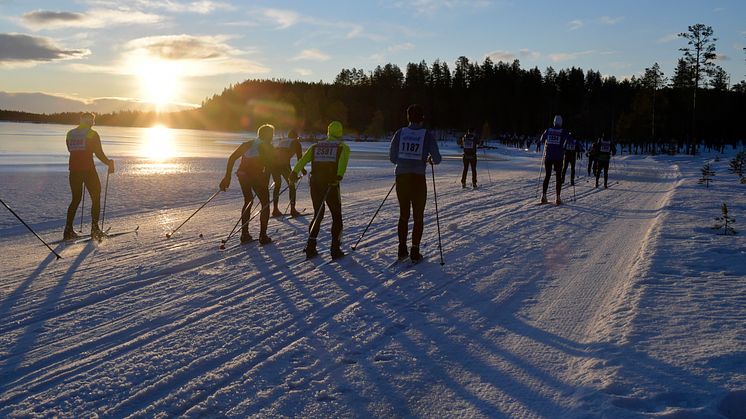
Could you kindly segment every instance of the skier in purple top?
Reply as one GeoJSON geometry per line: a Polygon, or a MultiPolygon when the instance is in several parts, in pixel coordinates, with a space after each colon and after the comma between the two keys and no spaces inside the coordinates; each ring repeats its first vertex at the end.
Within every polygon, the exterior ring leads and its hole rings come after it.
{"type": "Polygon", "coordinates": [[[546,196],[548,188],[552,170],[555,172],[556,184],[556,198],[555,203],[560,206],[561,200],[560,196],[562,185],[562,169],[564,154],[564,146],[569,137],[566,131],[562,129],[562,125],[563,121],[561,115],[555,115],[553,122],[553,127],[545,130],[541,137],[540,142],[544,142],[545,149],[543,161],[545,173],[543,184],[541,203],[548,203],[546,196]]]}

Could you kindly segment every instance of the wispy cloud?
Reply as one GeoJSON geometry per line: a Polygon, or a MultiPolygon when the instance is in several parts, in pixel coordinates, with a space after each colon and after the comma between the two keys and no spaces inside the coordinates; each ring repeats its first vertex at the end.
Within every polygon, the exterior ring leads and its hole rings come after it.
{"type": "Polygon", "coordinates": [[[396,8],[407,9],[413,10],[416,14],[423,15],[433,15],[443,10],[485,8],[491,6],[494,2],[487,0],[420,0],[400,1],[398,0],[391,3],[392,6],[396,8]]]}
{"type": "Polygon", "coordinates": [[[584,26],[584,24],[582,20],[576,19],[569,22],[568,25],[569,30],[572,31],[576,30],[584,26]]]}
{"type": "Polygon", "coordinates": [[[497,62],[501,61],[506,62],[510,62],[514,61],[516,57],[513,53],[508,51],[499,50],[486,54],[492,61],[497,62]]]}
{"type": "Polygon", "coordinates": [[[328,29],[330,34],[339,37],[339,34],[348,39],[361,38],[369,39],[373,41],[383,41],[385,37],[377,34],[369,33],[363,25],[351,22],[320,19],[310,16],[303,15],[294,10],[286,9],[266,8],[258,11],[257,14],[263,19],[270,22],[278,30],[284,30],[300,24],[305,24],[328,29]]]}
{"type": "Polygon", "coordinates": [[[313,48],[309,49],[302,50],[300,54],[290,60],[294,61],[304,60],[321,61],[328,61],[331,57],[327,54],[317,49],[313,48]]]}
{"type": "Polygon", "coordinates": [[[715,60],[718,61],[728,61],[732,58],[731,57],[725,54],[720,53],[716,53],[715,60]]]}
{"type": "Polygon", "coordinates": [[[261,12],[264,17],[272,21],[277,25],[277,29],[286,29],[304,21],[308,22],[311,20],[304,17],[298,13],[292,10],[274,9],[263,9],[261,12]]]}
{"type": "Polygon", "coordinates": [[[121,74],[139,74],[154,66],[169,66],[181,75],[188,77],[197,77],[224,74],[265,74],[271,70],[258,62],[248,60],[243,57],[247,52],[234,48],[226,42],[231,38],[223,35],[207,36],[198,36],[182,34],[176,35],[144,37],[132,40],[121,46],[124,51],[119,60],[111,65],[94,65],[74,64],[70,67],[79,71],[121,74]]]}
{"type": "Polygon", "coordinates": [[[302,68],[295,68],[294,71],[297,74],[304,77],[312,75],[313,73],[310,69],[302,68]]]}
{"type": "MultiPolygon", "coordinates": [[[[177,13],[186,13],[209,14],[218,10],[235,10],[236,7],[226,2],[206,0],[188,1],[164,0],[129,0],[125,4],[140,9],[163,10],[168,12],[177,13]]],[[[121,1],[111,0],[86,0],[85,3],[90,5],[111,8],[119,7],[122,3],[121,1]]]]}
{"type": "Polygon", "coordinates": [[[525,48],[520,50],[519,51],[520,55],[525,58],[535,60],[540,58],[542,54],[537,51],[533,51],[529,49],[525,48]]]}
{"type": "Polygon", "coordinates": [[[73,12],[38,10],[23,14],[20,19],[20,23],[33,31],[62,29],[65,28],[99,28],[119,25],[148,24],[160,22],[164,17],[155,14],[147,13],[140,11],[123,8],[121,9],[94,9],[84,12],[73,12]]]}
{"type": "Polygon", "coordinates": [[[554,53],[548,54],[549,59],[554,62],[559,62],[575,60],[583,56],[590,55],[598,52],[595,50],[585,50],[587,51],[570,52],[566,52],[554,53]]]}
{"type": "Polygon", "coordinates": [[[78,59],[86,56],[92,53],[87,49],[68,49],[60,46],[53,40],[49,38],[23,34],[7,33],[5,34],[0,34],[0,66],[8,68],[13,67],[29,67],[40,63],[74,59],[78,59]]]}
{"type": "Polygon", "coordinates": [[[660,44],[669,43],[675,41],[679,38],[678,33],[673,33],[662,36],[655,41],[660,44]]]}
{"type": "Polygon", "coordinates": [[[390,52],[394,52],[392,53],[411,50],[415,48],[415,45],[411,43],[407,42],[390,46],[386,49],[390,52]]]}
{"type": "Polygon", "coordinates": [[[624,20],[624,16],[611,17],[609,16],[603,16],[599,18],[599,20],[602,24],[609,25],[615,25],[620,22],[624,20]]]}

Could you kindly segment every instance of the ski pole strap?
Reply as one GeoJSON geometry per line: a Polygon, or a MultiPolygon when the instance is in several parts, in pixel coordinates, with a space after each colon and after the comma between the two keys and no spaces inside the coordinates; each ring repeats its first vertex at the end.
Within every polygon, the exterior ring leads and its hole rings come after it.
{"type": "Polygon", "coordinates": [[[56,251],[51,248],[47,242],[42,239],[30,226],[3,201],[0,198],[0,202],[21,222],[27,229],[33,233],[36,238],[40,241],[55,255],[58,260],[62,258],[56,251]]]}
{"type": "Polygon", "coordinates": [[[381,203],[368,224],[354,246],[352,246],[352,250],[354,251],[368,230],[372,223],[384,204],[396,185],[396,181],[395,180],[392,186],[381,203]]]}

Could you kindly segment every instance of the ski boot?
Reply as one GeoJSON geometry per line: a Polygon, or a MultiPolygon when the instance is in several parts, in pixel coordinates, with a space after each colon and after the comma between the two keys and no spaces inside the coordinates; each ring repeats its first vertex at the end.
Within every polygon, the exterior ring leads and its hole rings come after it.
{"type": "Polygon", "coordinates": [[[411,248],[410,254],[410,258],[412,262],[416,263],[422,260],[423,257],[419,250],[419,246],[414,246],[414,244],[411,248]]]}
{"type": "Polygon", "coordinates": [[[295,207],[293,206],[292,205],[290,213],[291,217],[297,217],[301,215],[301,213],[297,211],[295,207]]]}
{"type": "Polygon", "coordinates": [[[544,204],[548,203],[548,201],[546,197],[546,194],[542,194],[541,201],[541,202],[539,203],[544,204]]]}
{"type": "Polygon", "coordinates": [[[272,243],[272,241],[270,237],[265,234],[260,234],[259,240],[259,244],[264,245],[272,243]]]}
{"type": "Polygon", "coordinates": [[[276,207],[275,207],[272,212],[271,215],[273,217],[279,217],[283,215],[283,213],[276,207]]]}
{"type": "Polygon", "coordinates": [[[75,240],[79,238],[79,235],[75,232],[73,228],[69,226],[66,226],[63,233],[63,240],[67,241],[71,240],[75,240]]]}
{"type": "Polygon", "coordinates": [[[253,241],[254,240],[252,236],[247,232],[249,231],[242,231],[240,238],[240,243],[243,244],[249,243],[253,241]]]}
{"type": "Polygon", "coordinates": [[[91,237],[92,239],[100,242],[101,241],[105,238],[109,236],[108,235],[100,229],[96,223],[94,223],[91,228],[91,237]]]}
{"type": "Polygon", "coordinates": [[[398,259],[401,260],[405,259],[409,257],[409,253],[406,244],[399,244],[398,251],[398,259]]]}
{"type": "Polygon", "coordinates": [[[461,182],[462,186],[463,190],[464,189],[466,188],[466,184],[465,182],[461,182]]]}
{"type": "Polygon", "coordinates": [[[557,195],[555,202],[556,205],[561,205],[562,203],[562,202],[559,195],[557,195]]]}
{"type": "Polygon", "coordinates": [[[317,256],[318,252],[316,248],[316,239],[314,238],[309,238],[306,246],[303,250],[306,255],[306,258],[309,259],[317,256]]]}
{"type": "Polygon", "coordinates": [[[330,253],[333,260],[339,259],[345,256],[346,254],[341,250],[339,246],[333,246],[330,253]]]}
{"type": "Polygon", "coordinates": [[[477,188],[477,184],[478,183],[474,182],[472,184],[473,189],[476,189],[477,188]]]}

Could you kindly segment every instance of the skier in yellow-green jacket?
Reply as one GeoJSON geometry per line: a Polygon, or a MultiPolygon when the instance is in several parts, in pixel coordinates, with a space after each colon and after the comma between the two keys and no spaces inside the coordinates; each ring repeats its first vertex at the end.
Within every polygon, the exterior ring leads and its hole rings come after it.
{"type": "Polygon", "coordinates": [[[327,138],[309,147],[302,157],[295,165],[291,174],[292,181],[297,181],[299,172],[304,168],[307,163],[311,162],[310,191],[314,209],[314,220],[309,227],[309,236],[307,244],[304,250],[308,259],[318,255],[316,244],[317,237],[324,214],[326,203],[332,215],[331,246],[331,256],[335,259],[343,257],[345,253],[340,249],[343,225],[341,207],[340,181],[342,180],[346,170],[350,153],[349,146],[342,141],[343,127],[339,121],[333,121],[328,125],[327,138]]]}

